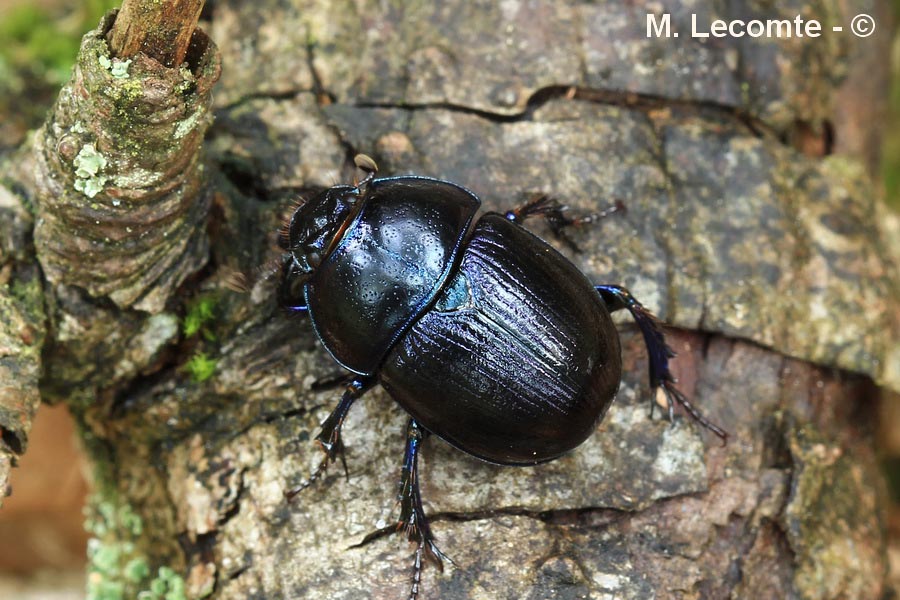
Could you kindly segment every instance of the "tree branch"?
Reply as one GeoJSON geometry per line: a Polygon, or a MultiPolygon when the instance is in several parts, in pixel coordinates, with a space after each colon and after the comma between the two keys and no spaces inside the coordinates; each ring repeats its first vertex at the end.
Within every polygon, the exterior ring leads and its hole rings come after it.
{"type": "Polygon", "coordinates": [[[130,58],[140,51],[168,67],[176,67],[184,62],[191,40],[204,4],[204,0],[125,0],[107,37],[113,57],[130,58]]]}

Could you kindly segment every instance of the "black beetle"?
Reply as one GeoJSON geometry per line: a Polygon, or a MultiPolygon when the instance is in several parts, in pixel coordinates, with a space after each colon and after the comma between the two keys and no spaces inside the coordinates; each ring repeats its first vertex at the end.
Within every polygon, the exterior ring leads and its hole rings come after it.
{"type": "Polygon", "coordinates": [[[563,227],[592,221],[622,207],[580,219],[569,218],[560,204],[543,195],[506,214],[488,213],[474,220],[481,200],[467,189],[449,182],[418,176],[375,178],[377,168],[371,158],[359,154],[355,162],[367,174],[358,184],[332,186],[295,210],[283,233],[286,250],[280,293],[282,304],[295,311],[308,313],[319,339],[339,364],[354,374],[333,380],[346,383],[346,390],[316,438],[326,453],[321,465],[303,484],[286,492],[289,499],[313,483],[342,452],[340,428],[351,404],[378,381],[410,415],[400,489],[401,516],[398,524],[417,545],[411,599],[417,596],[423,553],[441,568],[444,556],[434,543],[418,491],[417,457],[420,444],[429,432],[482,460],[505,465],[531,465],[552,460],[580,445],[595,429],[615,397],[621,378],[620,344],[610,312],[628,309],[642,332],[649,355],[650,388],[665,391],[670,417],[675,403],[724,440],[727,434],[704,418],[675,387],[667,362],[674,356],[656,319],[622,286],[592,284],[568,259],[519,225],[530,216],[542,214],[555,234],[565,239],[563,227]]]}

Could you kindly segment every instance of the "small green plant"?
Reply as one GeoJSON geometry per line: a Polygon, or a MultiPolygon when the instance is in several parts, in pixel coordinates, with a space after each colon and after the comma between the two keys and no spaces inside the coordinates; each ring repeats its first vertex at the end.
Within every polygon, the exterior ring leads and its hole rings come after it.
{"type": "MultiPolygon", "coordinates": [[[[190,302],[182,323],[182,331],[186,339],[200,335],[204,341],[213,342],[217,339],[210,327],[216,318],[217,297],[213,294],[200,294],[190,302]]],[[[185,364],[184,368],[194,382],[201,383],[212,377],[217,367],[217,360],[210,357],[204,350],[196,349],[194,353],[185,364]]]]}
{"type": "Polygon", "coordinates": [[[215,297],[211,295],[202,295],[191,302],[183,321],[182,331],[185,337],[191,337],[198,334],[202,335],[207,341],[215,341],[215,336],[207,326],[215,319],[215,311],[217,302],[215,297]]]}
{"type": "Polygon", "coordinates": [[[216,370],[217,366],[217,360],[208,356],[205,352],[198,352],[192,356],[185,364],[185,368],[194,382],[201,383],[212,377],[216,370]]]}

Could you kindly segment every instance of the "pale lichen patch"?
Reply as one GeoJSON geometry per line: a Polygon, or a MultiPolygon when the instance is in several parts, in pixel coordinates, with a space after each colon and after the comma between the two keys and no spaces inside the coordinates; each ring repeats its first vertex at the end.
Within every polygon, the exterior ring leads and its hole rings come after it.
{"type": "Polygon", "coordinates": [[[101,171],[107,166],[107,160],[101,153],[97,151],[93,143],[88,143],[83,146],[73,161],[76,177],[73,187],[89,198],[95,197],[104,187],[108,179],[107,175],[102,175],[101,171]]]}

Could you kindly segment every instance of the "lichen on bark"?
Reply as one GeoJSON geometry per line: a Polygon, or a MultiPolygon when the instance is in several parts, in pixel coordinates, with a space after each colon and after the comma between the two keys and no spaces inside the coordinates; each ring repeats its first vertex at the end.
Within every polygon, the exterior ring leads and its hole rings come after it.
{"type": "Polygon", "coordinates": [[[105,36],[116,15],[112,13],[92,32],[85,35],[71,79],[63,88],[45,126],[35,135],[34,150],[38,168],[36,202],[39,217],[35,231],[36,249],[47,279],[54,284],[78,286],[96,297],[108,297],[120,308],[132,307],[150,312],[160,312],[175,288],[204,264],[209,249],[204,224],[210,201],[204,184],[202,139],[211,121],[209,110],[211,89],[220,70],[217,49],[201,31],[195,32],[187,64],[167,68],[141,53],[127,59],[111,57],[105,36]]]}

